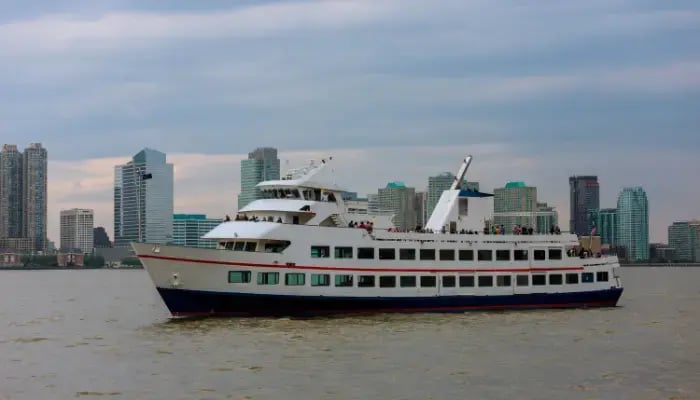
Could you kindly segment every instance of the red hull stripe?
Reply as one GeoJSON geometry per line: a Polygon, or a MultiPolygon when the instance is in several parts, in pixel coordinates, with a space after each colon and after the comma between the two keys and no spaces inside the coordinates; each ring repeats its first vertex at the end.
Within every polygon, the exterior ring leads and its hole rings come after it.
{"type": "Polygon", "coordinates": [[[559,271],[581,271],[585,269],[581,266],[575,267],[528,268],[485,269],[458,269],[414,268],[410,269],[404,268],[375,268],[334,266],[315,266],[295,265],[239,262],[221,261],[171,257],[147,254],[138,256],[142,258],[172,261],[205,264],[250,267],[289,269],[314,270],[337,271],[382,272],[418,272],[435,273],[442,272],[446,273],[465,272],[473,273],[482,272],[490,272],[494,273],[503,272],[536,272],[559,271]]]}
{"type": "MultiPolygon", "coordinates": [[[[417,312],[475,310],[504,309],[554,308],[573,308],[589,306],[598,307],[614,306],[616,301],[591,301],[589,302],[542,304],[532,304],[488,305],[460,306],[430,307],[396,308],[360,309],[324,310],[309,310],[304,312],[314,314],[348,314],[371,313],[398,312],[417,312]]],[[[172,312],[172,316],[209,316],[213,315],[232,316],[246,316],[259,314],[255,312],[172,312]]]]}

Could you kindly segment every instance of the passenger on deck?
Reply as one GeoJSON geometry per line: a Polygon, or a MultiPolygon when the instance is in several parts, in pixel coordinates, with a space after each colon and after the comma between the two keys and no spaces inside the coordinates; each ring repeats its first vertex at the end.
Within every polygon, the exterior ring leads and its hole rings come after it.
{"type": "Polygon", "coordinates": [[[240,214],[236,214],[235,221],[240,221],[241,219],[240,214]]]}
{"type": "Polygon", "coordinates": [[[230,216],[227,214],[225,217],[225,222],[230,222],[231,220],[230,216]]]}
{"type": "Polygon", "coordinates": [[[277,221],[275,222],[279,223],[283,223],[282,219],[280,218],[282,217],[278,217],[277,221]]]}

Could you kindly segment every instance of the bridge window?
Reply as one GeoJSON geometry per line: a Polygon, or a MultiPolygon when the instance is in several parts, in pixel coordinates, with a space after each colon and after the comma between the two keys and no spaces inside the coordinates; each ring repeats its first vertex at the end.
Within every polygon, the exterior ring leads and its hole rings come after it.
{"type": "Polygon", "coordinates": [[[357,258],[360,259],[374,259],[374,248],[370,247],[362,247],[358,248],[358,253],[357,258]]]}
{"type": "Polygon", "coordinates": [[[492,251],[493,250],[478,250],[477,254],[478,256],[478,260],[481,261],[492,261],[492,256],[493,258],[492,251]]]}
{"type": "Polygon", "coordinates": [[[338,287],[352,287],[353,285],[353,276],[351,275],[335,275],[335,286],[338,287]]]}
{"type": "Polygon", "coordinates": [[[292,286],[301,286],[305,285],[305,274],[303,273],[286,273],[285,276],[285,285],[292,286]]]}
{"type": "Polygon", "coordinates": [[[569,284],[578,284],[579,282],[579,275],[576,273],[567,273],[566,276],[566,283],[569,284]]]}
{"type": "Polygon", "coordinates": [[[607,282],[609,278],[608,277],[608,272],[606,271],[600,271],[596,273],[596,281],[601,282],[607,282]]]}
{"type": "Polygon", "coordinates": [[[561,260],[562,258],[562,250],[560,249],[549,249],[549,259],[552,260],[561,260]]]}
{"type": "Polygon", "coordinates": [[[358,276],[358,287],[375,287],[375,276],[371,275],[362,275],[358,276]]]}
{"type": "Polygon", "coordinates": [[[229,283],[250,283],[251,279],[251,272],[249,271],[229,271],[228,280],[229,283]]]}
{"type": "Polygon", "coordinates": [[[472,261],[474,258],[474,254],[473,250],[459,250],[459,260],[462,261],[472,261]]]}
{"type": "Polygon", "coordinates": [[[440,249],[439,252],[440,260],[443,261],[451,261],[455,260],[455,253],[454,249],[440,249]]]}
{"type": "Polygon", "coordinates": [[[510,250],[496,250],[496,260],[499,261],[510,261],[510,250]]]}
{"type": "Polygon", "coordinates": [[[516,278],[516,285],[519,286],[529,286],[529,276],[527,275],[517,275],[516,278]]]}
{"type": "Polygon", "coordinates": [[[254,252],[256,251],[257,243],[255,242],[245,242],[245,251],[248,252],[254,252]]]}
{"type": "Polygon", "coordinates": [[[510,287],[511,285],[511,276],[509,275],[500,275],[496,277],[496,282],[497,286],[502,287],[510,287]]]}
{"type": "Polygon", "coordinates": [[[396,277],[394,276],[380,276],[379,279],[379,286],[382,288],[391,288],[396,287],[396,277]]]}
{"type": "Polygon", "coordinates": [[[435,260],[435,250],[433,249],[420,249],[420,260],[435,260]]]}
{"type": "Polygon", "coordinates": [[[311,246],[311,258],[329,258],[330,256],[330,247],[328,246],[311,246]]]}
{"type": "Polygon", "coordinates": [[[526,250],[514,250],[514,260],[517,261],[527,261],[528,259],[528,251],[526,250]]]}
{"type": "Polygon", "coordinates": [[[399,282],[401,287],[416,287],[416,277],[414,276],[400,276],[399,282]]]}
{"type": "Polygon", "coordinates": [[[456,286],[456,280],[455,276],[443,276],[442,279],[442,286],[447,288],[451,288],[456,286]]]}
{"type": "Polygon", "coordinates": [[[414,249],[399,249],[399,256],[400,260],[415,260],[416,254],[416,250],[414,249]]]}
{"type": "Polygon", "coordinates": [[[585,272],[581,274],[581,281],[584,283],[590,283],[594,282],[594,274],[590,272],[585,272]]]}
{"type": "Polygon", "coordinates": [[[395,249],[393,248],[380,248],[378,251],[379,259],[382,260],[394,260],[395,258],[395,249]]]}
{"type": "Polygon", "coordinates": [[[478,279],[478,286],[481,287],[492,287],[493,285],[493,277],[491,276],[479,276],[478,279]]]}
{"type": "Polygon", "coordinates": [[[549,284],[552,285],[561,285],[562,283],[562,275],[560,274],[550,274],[549,277],[549,284]]]}
{"type": "Polygon", "coordinates": [[[353,256],[353,248],[351,247],[335,247],[334,252],[335,250],[335,254],[334,254],[336,259],[351,259],[353,256]]]}
{"type": "Polygon", "coordinates": [[[540,274],[542,275],[532,275],[532,285],[535,286],[542,286],[546,285],[546,275],[540,274]]]}
{"type": "Polygon", "coordinates": [[[233,250],[236,251],[243,251],[245,247],[245,242],[239,241],[241,242],[235,242],[233,250]]]}
{"type": "Polygon", "coordinates": [[[330,275],[328,274],[311,274],[311,286],[329,286],[330,284],[330,275]]]}
{"type": "Polygon", "coordinates": [[[225,249],[230,250],[232,250],[234,245],[234,242],[222,242],[225,249]]]}
{"type": "Polygon", "coordinates": [[[279,282],[279,273],[277,272],[259,272],[257,275],[257,281],[258,285],[277,285],[279,282]]]}
{"type": "Polygon", "coordinates": [[[474,276],[469,275],[471,276],[460,276],[459,279],[459,286],[462,287],[474,287],[474,276]]]}
{"type": "Polygon", "coordinates": [[[435,276],[421,276],[420,279],[420,286],[423,287],[436,287],[436,285],[437,281],[435,276]]]}

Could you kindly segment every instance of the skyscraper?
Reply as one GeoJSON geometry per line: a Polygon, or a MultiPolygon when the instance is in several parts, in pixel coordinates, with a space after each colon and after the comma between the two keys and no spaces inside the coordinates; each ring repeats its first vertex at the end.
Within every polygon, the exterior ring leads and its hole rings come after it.
{"type": "MultiPolygon", "coordinates": [[[[428,178],[428,188],[426,204],[426,222],[427,222],[439,201],[442,194],[445,190],[449,190],[456,177],[451,172],[445,172],[428,178]]],[[[469,189],[479,191],[479,182],[469,182],[464,179],[460,187],[462,189],[469,189]]]]}
{"type": "Polygon", "coordinates": [[[687,262],[700,262],[700,221],[685,221],[675,222],[668,227],[668,236],[669,246],[674,249],[674,261],[687,262]]]}
{"type": "Polygon", "coordinates": [[[254,200],[262,198],[261,192],[256,186],[259,182],[270,180],[276,180],[280,179],[280,161],[277,157],[277,149],[266,147],[264,148],[259,148],[248,154],[248,159],[241,160],[241,189],[238,198],[238,209],[241,209],[254,200]]]}
{"type": "Polygon", "coordinates": [[[22,210],[23,214],[23,220],[22,224],[23,236],[33,242],[33,247],[35,251],[44,251],[46,247],[47,220],[47,151],[40,143],[32,143],[25,150],[23,156],[23,206],[22,210]]]}
{"type": "Polygon", "coordinates": [[[537,205],[536,219],[536,223],[535,232],[545,234],[551,231],[553,227],[558,227],[558,213],[554,207],[550,206],[546,203],[542,203],[538,202],[537,205]]]}
{"type": "Polygon", "coordinates": [[[601,240],[601,244],[605,245],[616,246],[617,244],[618,230],[617,209],[613,208],[607,208],[603,209],[589,210],[589,219],[591,223],[595,223],[596,229],[597,230],[596,234],[600,236],[601,240]]]}
{"type": "Polygon", "coordinates": [[[414,204],[416,216],[416,226],[424,227],[428,220],[429,216],[427,213],[427,192],[415,192],[415,202],[414,204]]]}
{"type": "Polygon", "coordinates": [[[498,188],[494,189],[494,204],[493,223],[498,226],[502,225],[509,233],[515,225],[520,225],[523,227],[537,229],[536,215],[538,208],[536,187],[532,187],[526,186],[524,182],[509,182],[502,188],[498,188]]]}
{"type": "Polygon", "coordinates": [[[617,206],[618,236],[619,246],[623,247],[627,260],[634,262],[649,260],[649,229],[648,202],[646,194],[641,187],[630,187],[623,189],[618,198],[617,206]]]}
{"type": "Polygon", "coordinates": [[[173,229],[173,210],[174,206],[173,189],[173,164],[167,163],[165,154],[156,150],[145,148],[134,156],[127,164],[115,166],[114,205],[114,229],[115,247],[128,247],[131,241],[139,241],[164,244],[172,241],[173,229]]]}
{"type": "Polygon", "coordinates": [[[179,246],[203,248],[216,248],[217,242],[210,240],[204,240],[200,238],[223,222],[222,219],[214,219],[208,218],[203,214],[173,214],[173,244],[179,246]]]}
{"type": "Polygon", "coordinates": [[[60,213],[60,249],[69,251],[78,250],[84,253],[91,253],[94,247],[94,212],[90,209],[76,209],[62,210],[60,213]]]}
{"type": "Polygon", "coordinates": [[[569,178],[570,192],[570,232],[574,233],[580,236],[585,236],[591,233],[592,224],[589,220],[589,211],[599,209],[599,184],[596,176],[573,176],[569,178]]]}
{"type": "Polygon", "coordinates": [[[400,230],[412,230],[416,228],[415,189],[408,187],[402,182],[389,182],[385,188],[380,188],[378,191],[379,206],[381,210],[389,211],[393,213],[393,219],[395,227],[400,230]]]}
{"type": "Polygon", "coordinates": [[[17,150],[17,146],[4,144],[0,155],[0,238],[20,238],[23,234],[22,224],[23,216],[23,169],[22,154],[17,150]]]}
{"type": "Polygon", "coordinates": [[[101,226],[94,228],[93,232],[94,240],[94,248],[109,248],[112,244],[106,231],[104,227],[101,226]]]}

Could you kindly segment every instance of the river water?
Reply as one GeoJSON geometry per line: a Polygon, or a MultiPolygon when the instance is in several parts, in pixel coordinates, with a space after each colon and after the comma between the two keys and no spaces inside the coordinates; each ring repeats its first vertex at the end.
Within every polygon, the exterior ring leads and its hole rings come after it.
{"type": "Polygon", "coordinates": [[[622,268],[621,274],[625,288],[619,307],[606,309],[479,312],[452,314],[384,315],[310,319],[217,319],[171,320],[144,270],[44,271],[0,271],[0,399],[19,399],[427,399],[700,399],[700,268],[622,268]]]}

